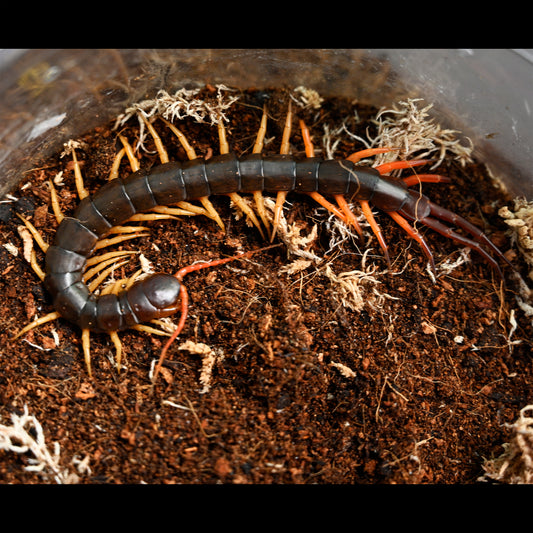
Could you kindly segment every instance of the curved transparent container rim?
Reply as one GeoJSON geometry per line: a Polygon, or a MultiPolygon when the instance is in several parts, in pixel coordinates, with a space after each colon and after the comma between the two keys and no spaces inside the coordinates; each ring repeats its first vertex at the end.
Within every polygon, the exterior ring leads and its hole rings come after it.
{"type": "Polygon", "coordinates": [[[131,102],[138,101],[164,87],[176,89],[180,86],[219,83],[238,87],[307,86],[326,96],[345,96],[380,107],[390,105],[403,98],[420,97],[433,105],[432,114],[445,125],[460,131],[474,142],[476,153],[511,193],[533,198],[532,154],[533,140],[533,50],[487,49],[330,49],[268,49],[211,49],[45,50],[1,49],[0,57],[0,196],[6,194],[24,177],[24,173],[67,141],[116,116],[131,102]]]}

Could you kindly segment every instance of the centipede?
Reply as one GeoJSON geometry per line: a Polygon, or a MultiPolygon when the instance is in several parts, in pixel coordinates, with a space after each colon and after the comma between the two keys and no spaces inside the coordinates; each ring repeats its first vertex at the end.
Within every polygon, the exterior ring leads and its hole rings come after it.
{"type": "MultiPolygon", "coordinates": [[[[218,123],[219,153],[210,157],[197,156],[195,151],[176,125],[161,117],[164,126],[172,130],[188,155],[185,161],[170,160],[152,121],[142,118],[157,147],[159,163],[146,170],[131,162],[133,172],[126,177],[111,176],[108,182],[91,195],[84,189],[79,164],[73,154],[80,202],[71,216],[64,216],[58,206],[53,183],[50,182],[52,205],[59,224],[52,243],[47,245],[29,220],[19,215],[45,254],[44,271],[33,260],[32,265],[51,298],[54,311],[22,328],[12,339],[17,339],[33,328],[60,317],[78,326],[82,332],[82,344],[88,377],[92,378],[90,344],[90,333],[104,333],[110,336],[116,348],[117,367],[120,371],[121,347],[118,333],[131,328],[152,331],[146,324],[179,313],[179,322],[164,346],[152,377],[154,382],[172,343],[182,332],[188,314],[188,295],[183,277],[199,270],[249,258],[257,249],[232,256],[193,264],[180,268],[174,273],[153,273],[139,279],[134,276],[109,291],[95,292],[96,283],[88,283],[88,271],[97,263],[98,271],[124,257],[120,252],[104,254],[95,258],[94,254],[108,243],[144,235],[142,226],[131,234],[123,227],[128,222],[151,221],[183,214],[202,214],[210,218],[224,230],[224,225],[210,199],[215,196],[226,196],[245,213],[267,243],[261,250],[273,247],[283,208],[289,194],[306,195],[356,232],[362,238],[363,232],[351,205],[358,204],[375,237],[389,266],[391,261],[387,243],[372,209],[386,213],[422,249],[431,270],[436,271],[433,254],[420,228],[424,227],[475,251],[503,278],[500,263],[512,264],[484,232],[461,216],[433,202],[415,184],[450,182],[446,176],[432,173],[417,173],[401,178],[390,175],[394,170],[409,170],[429,163],[427,159],[400,160],[375,166],[360,164],[361,160],[396,149],[394,147],[361,149],[342,159],[329,159],[317,156],[309,130],[301,118],[299,124],[305,155],[293,155],[289,149],[294,111],[289,103],[279,153],[270,155],[263,152],[269,112],[264,106],[251,153],[238,155],[230,150],[223,121],[218,123]],[[264,204],[265,194],[275,198],[274,216],[268,218],[264,204]]],[[[119,155],[131,157],[131,148],[121,136],[123,147],[119,155]]]]}

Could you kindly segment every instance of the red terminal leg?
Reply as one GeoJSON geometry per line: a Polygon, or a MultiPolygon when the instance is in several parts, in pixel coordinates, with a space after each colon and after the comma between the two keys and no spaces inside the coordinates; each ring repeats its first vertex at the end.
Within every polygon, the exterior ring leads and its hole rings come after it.
{"type": "Polygon", "coordinates": [[[399,213],[394,211],[387,212],[399,226],[407,232],[409,236],[417,241],[422,248],[426,256],[430,263],[431,268],[433,273],[436,274],[436,270],[433,255],[429,247],[426,242],[422,236],[415,228],[410,225],[406,219],[402,217],[399,213]]]}
{"type": "Polygon", "coordinates": [[[360,200],[359,202],[361,206],[363,213],[376,237],[381,247],[387,262],[390,270],[391,265],[388,248],[380,227],[374,217],[370,206],[368,201],[360,200]]]}

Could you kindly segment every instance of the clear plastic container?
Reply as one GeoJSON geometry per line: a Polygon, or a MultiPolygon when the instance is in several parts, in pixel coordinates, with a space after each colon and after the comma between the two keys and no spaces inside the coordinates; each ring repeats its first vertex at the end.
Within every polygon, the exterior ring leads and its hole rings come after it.
{"type": "Polygon", "coordinates": [[[316,49],[277,50],[245,49],[82,50],[5,50],[0,51],[0,197],[11,191],[28,170],[67,141],[116,116],[128,104],[153,95],[161,88],[172,90],[184,86],[209,83],[220,83],[241,87],[294,86],[305,85],[326,96],[345,96],[380,107],[408,97],[420,97],[434,105],[432,115],[444,125],[461,131],[474,142],[477,154],[486,162],[495,177],[501,180],[512,194],[533,199],[532,147],[533,143],[533,50],[397,49],[316,49]]]}

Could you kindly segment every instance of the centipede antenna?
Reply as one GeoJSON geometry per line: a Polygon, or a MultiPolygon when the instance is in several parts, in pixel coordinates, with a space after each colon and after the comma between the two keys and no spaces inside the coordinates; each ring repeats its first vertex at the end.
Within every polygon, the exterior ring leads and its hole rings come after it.
{"type": "Polygon", "coordinates": [[[409,236],[418,242],[427,258],[430,264],[430,267],[434,275],[436,275],[436,270],[433,255],[429,247],[424,239],[420,233],[415,228],[410,225],[406,219],[401,216],[398,212],[392,211],[387,212],[400,227],[406,231],[409,236]]]}
{"type": "MultiPolygon", "coordinates": [[[[165,359],[169,348],[173,342],[180,334],[185,324],[188,312],[188,304],[189,300],[188,293],[184,284],[182,282],[180,291],[181,301],[181,314],[180,319],[176,328],[165,344],[161,352],[158,362],[155,367],[152,377],[152,383],[155,383],[158,374],[165,359]]],[[[280,244],[273,244],[265,247],[229,257],[202,262],[186,266],[180,269],[174,276],[180,281],[187,275],[198,270],[215,267],[235,260],[247,258],[256,253],[280,246],[280,244]]]]}
{"type": "Polygon", "coordinates": [[[271,245],[232,256],[224,258],[211,260],[192,264],[181,268],[174,276],[180,281],[187,275],[198,270],[215,267],[232,261],[245,259],[257,253],[281,246],[281,244],[275,244],[271,245]]]}
{"type": "Polygon", "coordinates": [[[182,283],[180,292],[181,298],[181,314],[179,322],[176,328],[165,344],[161,351],[159,359],[156,365],[151,379],[153,384],[155,383],[169,348],[182,331],[186,321],[188,312],[188,293],[185,286],[182,283]]]}

